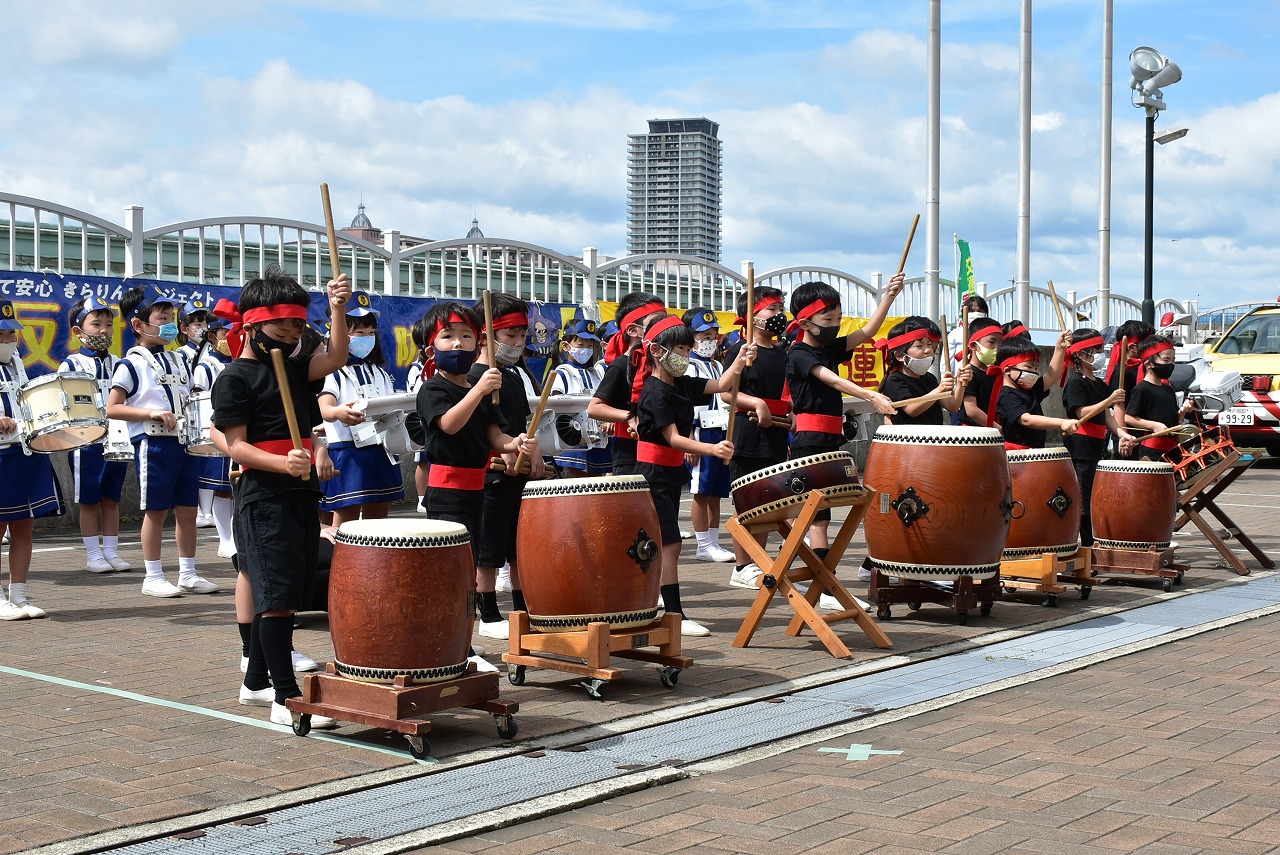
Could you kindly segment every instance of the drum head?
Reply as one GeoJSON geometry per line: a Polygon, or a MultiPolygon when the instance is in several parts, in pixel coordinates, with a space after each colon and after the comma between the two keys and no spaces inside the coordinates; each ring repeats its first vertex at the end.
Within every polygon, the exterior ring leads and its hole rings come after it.
{"type": "Polygon", "coordinates": [[[1171,474],[1175,471],[1173,465],[1167,462],[1143,460],[1102,460],[1097,465],[1097,471],[1101,472],[1105,471],[1122,473],[1152,475],[1171,474]]]}
{"type": "Polygon", "coordinates": [[[367,546],[402,547],[444,546],[469,542],[469,536],[466,528],[459,524],[442,520],[406,518],[356,520],[343,523],[338,530],[336,542],[367,546]]]}
{"type": "Polygon", "coordinates": [[[876,429],[873,439],[877,442],[890,442],[908,444],[950,445],[967,446],[1004,445],[1004,439],[1000,431],[993,428],[958,426],[910,425],[882,425],[876,429]]]}
{"type": "Polygon", "coordinates": [[[532,482],[526,485],[522,494],[525,500],[565,496],[588,495],[643,491],[649,491],[648,481],[643,476],[635,475],[582,478],[563,478],[540,482],[532,482]]]}

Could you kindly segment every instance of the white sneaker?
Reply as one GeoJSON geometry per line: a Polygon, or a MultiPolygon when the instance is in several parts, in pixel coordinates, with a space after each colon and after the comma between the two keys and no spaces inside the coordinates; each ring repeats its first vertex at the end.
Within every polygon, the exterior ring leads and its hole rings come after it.
{"type": "Polygon", "coordinates": [[[497,672],[498,668],[485,660],[479,656],[469,656],[468,661],[476,666],[477,673],[484,673],[497,672]]]}
{"type": "MultiPolygon", "coordinates": [[[[320,666],[319,663],[293,649],[292,654],[292,667],[295,672],[305,672],[317,670],[320,666]]],[[[247,668],[247,656],[245,663],[247,668]]]]}
{"type": "Polygon", "coordinates": [[[689,531],[680,530],[680,536],[682,540],[686,540],[694,537],[694,533],[689,531]]]}
{"type": "Polygon", "coordinates": [[[132,569],[132,565],[118,555],[104,555],[104,560],[116,571],[127,571],[132,569]]]}
{"type": "Polygon", "coordinates": [[[217,557],[229,559],[235,556],[237,553],[236,547],[232,544],[220,544],[217,551],[217,557]]]}
{"type": "Polygon", "coordinates": [[[478,621],[478,634],[482,637],[503,640],[509,639],[509,623],[506,619],[498,621],[490,622],[478,621]]]}
{"type": "Polygon", "coordinates": [[[512,587],[509,562],[498,570],[495,586],[495,592],[512,592],[512,587]]]}
{"type": "MultiPolygon", "coordinates": [[[[270,719],[272,723],[288,726],[292,726],[292,712],[285,706],[272,701],[270,719]]],[[[337,722],[332,718],[311,713],[310,723],[311,729],[332,729],[337,727],[337,722]]]]}
{"type": "Polygon", "coordinates": [[[701,624],[683,616],[681,624],[681,635],[687,637],[705,637],[711,635],[711,631],[701,624]]]}
{"type": "Polygon", "coordinates": [[[0,620],[10,621],[27,619],[28,615],[22,607],[6,600],[0,601],[0,620]]]}
{"type": "Polygon", "coordinates": [[[246,685],[241,684],[239,691],[239,702],[241,705],[252,706],[271,707],[274,703],[275,699],[275,691],[273,687],[269,686],[259,690],[251,690],[246,685]]]}
{"type": "Polygon", "coordinates": [[[108,560],[103,557],[96,557],[87,559],[86,568],[88,572],[97,574],[114,572],[115,568],[108,560]]]}
{"type": "Polygon", "coordinates": [[[220,586],[196,575],[185,579],[180,579],[178,585],[182,592],[186,593],[211,594],[220,591],[220,586]]]}
{"type": "Polygon", "coordinates": [[[657,609],[665,611],[665,604],[663,598],[661,594],[659,594],[657,602],[657,609]]]}
{"type": "Polygon", "coordinates": [[[201,528],[216,527],[216,522],[213,516],[211,515],[198,512],[196,518],[196,527],[201,528]]]}
{"type": "Polygon", "coordinates": [[[163,598],[170,598],[182,596],[183,591],[178,587],[170,583],[165,578],[156,578],[152,579],[145,579],[142,585],[142,594],[149,596],[163,598]]]}
{"type": "Polygon", "coordinates": [[[759,567],[754,563],[750,563],[739,569],[734,569],[731,573],[729,584],[733,587],[751,590],[757,590],[760,585],[760,580],[763,574],[759,567]]]}
{"type": "MultiPolygon", "coordinates": [[[[842,611],[845,609],[834,596],[825,593],[819,596],[818,607],[829,611],[842,611]]],[[[870,610],[870,604],[858,597],[851,595],[858,607],[865,611],[870,610]]]]}
{"type": "Polygon", "coordinates": [[[24,602],[12,604],[23,610],[27,618],[34,619],[45,618],[46,612],[29,600],[22,601],[24,602]]]}
{"type": "Polygon", "coordinates": [[[720,563],[730,562],[735,560],[735,555],[732,551],[726,550],[717,544],[713,544],[707,547],[698,549],[695,557],[699,560],[720,563]]]}

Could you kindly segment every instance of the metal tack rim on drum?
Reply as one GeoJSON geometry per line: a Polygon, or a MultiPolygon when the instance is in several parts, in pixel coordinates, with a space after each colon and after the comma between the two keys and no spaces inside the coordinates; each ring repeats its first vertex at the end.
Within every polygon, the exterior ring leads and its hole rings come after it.
{"type": "Polygon", "coordinates": [[[451,665],[428,669],[411,669],[373,668],[349,665],[335,659],[334,666],[337,673],[342,676],[366,682],[381,683],[393,683],[397,677],[404,676],[412,683],[423,683],[443,681],[461,676],[466,672],[468,664],[467,660],[451,665]]]}
{"type": "Polygon", "coordinates": [[[466,528],[462,525],[438,520],[423,519],[397,521],[403,523],[395,534],[389,534],[385,520],[355,520],[342,523],[335,537],[335,543],[357,546],[418,549],[460,546],[471,542],[466,528]]]}
{"type": "MultiPolygon", "coordinates": [[[[738,519],[741,524],[746,525],[759,518],[803,503],[807,498],[808,492],[803,496],[789,497],[771,502],[744,512],[738,515],[738,519]]],[[[842,500],[859,497],[873,491],[861,484],[850,484],[819,488],[827,497],[830,504],[839,505],[842,500]]]]}
{"type": "Polygon", "coordinates": [[[1097,470],[1136,474],[1171,474],[1175,471],[1172,464],[1160,461],[1120,460],[1102,460],[1097,465],[1097,470]]]}
{"type": "Polygon", "coordinates": [[[920,425],[883,425],[878,427],[873,437],[874,442],[909,444],[913,445],[928,444],[936,444],[954,446],[1004,446],[1004,438],[1000,431],[993,428],[973,427],[944,427],[920,425]]]}
{"type": "Polygon", "coordinates": [[[836,451],[817,454],[773,465],[749,474],[735,480],[731,484],[731,490],[737,490],[753,482],[773,477],[782,472],[797,468],[801,464],[807,466],[841,460],[847,460],[853,464],[853,456],[847,452],[836,451]]]}
{"type": "Polygon", "coordinates": [[[627,613],[618,613],[578,615],[559,615],[549,616],[529,614],[529,627],[542,632],[563,632],[575,630],[586,629],[590,623],[599,622],[609,623],[613,629],[623,629],[649,625],[657,620],[657,607],[652,609],[627,613]]]}
{"type": "Polygon", "coordinates": [[[1070,459],[1070,453],[1064,448],[1046,448],[1044,449],[1026,449],[1008,450],[1007,455],[1009,464],[1037,462],[1070,459]]]}
{"type": "Polygon", "coordinates": [[[569,496],[649,491],[648,481],[642,475],[623,475],[597,478],[563,479],[556,479],[543,483],[531,482],[524,487],[522,496],[525,500],[543,498],[569,496]]]}
{"type": "Polygon", "coordinates": [[[928,565],[901,563],[868,557],[868,562],[872,568],[880,570],[886,575],[914,579],[927,579],[935,577],[942,581],[951,581],[962,576],[968,576],[975,580],[983,580],[995,576],[1000,567],[1000,563],[975,565],[928,565]]]}
{"type": "Polygon", "coordinates": [[[1054,546],[1039,546],[1023,548],[1005,549],[1002,553],[1002,560],[1014,560],[1032,558],[1036,558],[1046,553],[1063,556],[1073,556],[1079,551],[1080,545],[1078,541],[1074,543],[1054,546]]]}

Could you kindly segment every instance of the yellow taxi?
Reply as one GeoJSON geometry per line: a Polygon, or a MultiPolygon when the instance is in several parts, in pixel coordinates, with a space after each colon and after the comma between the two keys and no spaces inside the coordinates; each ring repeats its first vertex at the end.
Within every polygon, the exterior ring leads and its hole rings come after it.
{"type": "Polygon", "coordinates": [[[1236,405],[1223,410],[1215,416],[1207,415],[1206,420],[1216,420],[1220,425],[1229,427],[1234,441],[1240,447],[1264,447],[1272,457],[1280,457],[1280,304],[1258,306],[1239,320],[1217,341],[1208,348],[1206,355],[1214,371],[1236,371],[1242,376],[1243,396],[1236,405]]]}

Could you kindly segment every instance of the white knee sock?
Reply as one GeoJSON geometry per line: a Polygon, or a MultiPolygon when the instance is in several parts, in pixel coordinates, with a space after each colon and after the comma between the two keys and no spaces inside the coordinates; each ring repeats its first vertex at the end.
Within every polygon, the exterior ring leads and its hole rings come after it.
{"type": "Polygon", "coordinates": [[[102,547],[101,551],[104,556],[114,557],[118,557],[117,553],[119,536],[110,536],[102,535],[102,547]]]}
{"type": "Polygon", "coordinates": [[[198,512],[204,516],[209,516],[214,497],[214,491],[207,489],[200,489],[198,499],[198,512]]]}
{"type": "Polygon", "coordinates": [[[163,564],[162,560],[144,560],[145,576],[147,580],[164,578],[163,564]]]}
{"type": "Polygon", "coordinates": [[[27,598],[26,593],[27,583],[21,583],[11,582],[9,588],[9,601],[15,604],[25,603],[27,598]]]}
{"type": "Polygon", "coordinates": [[[101,559],[103,556],[103,549],[97,536],[82,538],[87,554],[87,560],[92,561],[95,559],[101,559]]]}
{"type": "Polygon", "coordinates": [[[233,542],[232,517],[232,503],[231,498],[215,497],[212,504],[212,511],[221,546],[231,546],[233,542]]]}
{"type": "Polygon", "coordinates": [[[197,575],[196,568],[196,557],[179,557],[179,584],[183,583],[197,575]]]}
{"type": "Polygon", "coordinates": [[[720,528],[709,528],[707,531],[707,539],[709,545],[718,547],[720,544],[720,528]]]}

